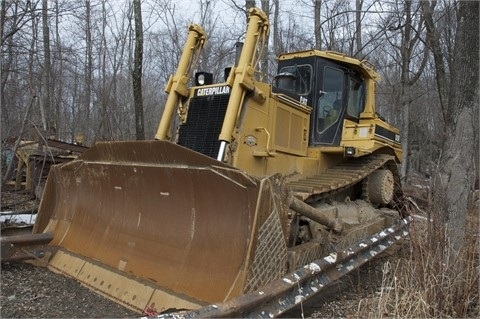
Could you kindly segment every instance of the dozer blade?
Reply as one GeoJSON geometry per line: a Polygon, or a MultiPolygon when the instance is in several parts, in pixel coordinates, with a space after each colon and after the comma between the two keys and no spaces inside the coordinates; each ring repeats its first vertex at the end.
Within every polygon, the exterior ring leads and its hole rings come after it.
{"type": "MultiPolygon", "coordinates": [[[[209,303],[227,300],[264,282],[254,279],[249,268],[258,245],[258,229],[272,213],[277,202],[267,179],[260,181],[223,163],[169,142],[159,141],[136,141],[132,142],[99,142],[75,161],[53,167],[48,178],[34,229],[36,233],[54,232],[54,237],[50,245],[58,246],[59,250],[50,261],[50,268],[76,278],[85,284],[114,300],[139,311],[154,303],[156,308],[195,308],[209,303]]],[[[277,240],[284,246],[282,229],[276,228],[277,240]]],[[[282,262],[271,260],[270,262],[284,267],[282,262]]]]}

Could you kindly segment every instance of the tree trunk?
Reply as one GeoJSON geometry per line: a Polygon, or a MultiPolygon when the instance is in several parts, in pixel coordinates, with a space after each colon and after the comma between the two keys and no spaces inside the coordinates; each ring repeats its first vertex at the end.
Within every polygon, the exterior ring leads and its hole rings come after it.
{"type": "Polygon", "coordinates": [[[446,118],[451,120],[446,122],[446,140],[443,147],[439,171],[436,177],[434,188],[438,207],[445,213],[447,224],[447,233],[451,250],[456,252],[463,245],[465,224],[468,205],[468,197],[472,181],[475,177],[474,172],[474,157],[476,144],[475,137],[475,113],[478,113],[479,93],[479,37],[479,3],[475,1],[460,1],[458,15],[458,26],[455,41],[453,64],[451,72],[451,87],[449,93],[447,114],[446,118]]]}
{"type": "Polygon", "coordinates": [[[401,178],[405,184],[409,182],[408,180],[409,166],[410,166],[409,161],[411,153],[410,144],[410,88],[410,64],[412,48],[410,46],[410,40],[412,28],[411,9],[411,1],[405,1],[404,3],[405,25],[403,29],[402,44],[401,42],[400,52],[402,60],[401,81],[402,120],[402,144],[403,154],[401,170],[401,178]]]}
{"type": "Polygon", "coordinates": [[[435,79],[436,79],[442,113],[445,122],[447,116],[447,88],[448,90],[447,77],[445,67],[445,61],[443,53],[441,49],[440,40],[440,36],[434,24],[433,13],[436,5],[436,1],[428,2],[430,1],[421,1],[422,7],[422,12],[425,19],[425,25],[427,33],[427,44],[429,45],[434,57],[434,62],[436,75],[435,79]]]}
{"type": "Polygon", "coordinates": [[[144,119],[143,109],[142,86],[142,74],[143,52],[143,32],[141,10],[141,4],[140,0],[133,0],[135,28],[135,42],[134,63],[132,75],[135,114],[136,140],[145,140],[144,119]]]}
{"type": "MultiPolygon", "coordinates": [[[[268,69],[269,49],[269,44],[268,46],[269,40],[269,36],[267,33],[265,41],[265,46],[262,57],[261,58],[261,71],[263,75],[263,81],[265,81],[269,82],[268,77],[268,69]]],[[[262,0],[261,3],[262,9],[268,17],[270,16],[269,5],[269,0],[262,0]]]]}
{"type": "Polygon", "coordinates": [[[246,0],[246,14],[247,24],[248,22],[248,11],[249,9],[254,7],[256,6],[255,1],[256,0],[246,0]]]}
{"type": "Polygon", "coordinates": [[[41,105],[42,109],[42,114],[43,128],[47,137],[53,136],[56,137],[56,134],[54,126],[52,122],[51,101],[51,69],[50,46],[50,41],[48,19],[48,0],[42,0],[42,22],[43,42],[44,60],[42,76],[42,101],[41,105]]]}
{"type": "Polygon", "coordinates": [[[1,1],[0,8],[0,43],[3,44],[4,34],[4,29],[6,17],[6,1],[1,1]]]}
{"type": "Polygon", "coordinates": [[[80,131],[78,134],[79,138],[88,141],[92,138],[89,127],[93,124],[90,123],[91,99],[93,64],[93,48],[91,32],[91,5],[90,0],[85,0],[85,14],[86,19],[85,24],[85,38],[86,42],[85,53],[86,63],[85,65],[84,92],[83,106],[84,110],[84,117],[82,122],[80,126],[80,131]]]}
{"type": "Polygon", "coordinates": [[[106,0],[102,0],[102,16],[101,39],[101,49],[99,53],[99,61],[101,72],[101,84],[100,97],[99,99],[101,108],[100,123],[100,127],[99,132],[103,139],[108,140],[114,139],[113,129],[111,123],[111,116],[109,113],[109,109],[113,106],[109,105],[110,100],[108,95],[112,94],[107,86],[107,50],[108,52],[106,31],[107,23],[106,0]]]}
{"type": "Polygon", "coordinates": [[[356,0],[355,3],[356,3],[355,20],[356,26],[355,30],[356,46],[356,50],[355,57],[360,60],[362,60],[364,56],[363,55],[362,32],[362,28],[361,27],[362,25],[361,20],[362,12],[363,0],[356,0]]]}
{"type": "Polygon", "coordinates": [[[273,0],[274,8],[273,29],[273,45],[274,55],[277,56],[281,53],[283,52],[283,48],[282,43],[280,38],[279,25],[279,15],[280,5],[279,0],[273,0]]]}
{"type": "MultiPolygon", "coordinates": [[[[0,33],[1,39],[1,43],[4,47],[2,50],[1,74],[0,100],[1,114],[5,118],[5,122],[10,122],[10,113],[6,107],[7,103],[5,95],[6,91],[7,82],[9,78],[12,63],[14,55],[13,49],[14,47],[14,41],[13,36],[9,37],[6,42],[4,39],[4,28],[6,16],[6,1],[1,1],[0,33]]],[[[11,21],[14,28],[17,24],[17,16],[16,14],[12,16],[11,21]]]]}
{"type": "Polygon", "coordinates": [[[321,27],[321,9],[322,1],[320,0],[314,0],[314,24],[315,44],[315,49],[317,50],[321,50],[322,45],[322,41],[321,32],[322,32],[321,27]]]}
{"type": "Polygon", "coordinates": [[[62,47],[60,35],[59,24],[60,9],[59,4],[59,0],[55,0],[55,42],[56,52],[54,60],[58,61],[58,72],[54,78],[53,77],[55,92],[54,90],[55,98],[55,113],[56,115],[54,124],[57,129],[57,138],[59,138],[58,134],[62,133],[65,131],[61,128],[63,121],[61,117],[62,112],[61,108],[62,104],[63,92],[63,85],[62,81],[64,77],[63,74],[63,60],[62,47]]]}
{"type": "Polygon", "coordinates": [[[402,111],[402,144],[403,154],[401,170],[400,172],[401,178],[405,183],[409,183],[410,164],[412,160],[411,146],[410,142],[414,135],[411,131],[411,122],[412,88],[418,80],[423,72],[428,58],[428,50],[424,50],[424,54],[422,60],[418,66],[411,63],[414,54],[414,50],[420,39],[421,31],[421,27],[423,23],[423,17],[418,18],[418,27],[415,29],[412,13],[417,11],[417,8],[412,8],[412,1],[404,1],[404,6],[403,10],[400,14],[406,18],[402,28],[400,29],[402,33],[400,46],[398,46],[401,58],[401,96],[400,96],[402,111]],[[417,67],[416,71],[413,69],[417,67]]]}
{"type": "MultiPolygon", "coordinates": [[[[35,96],[32,96],[30,103],[27,105],[22,124],[20,131],[13,149],[11,153],[16,154],[25,131],[27,122],[29,118],[29,116],[30,110],[36,98],[35,96]]],[[[8,165],[6,169],[5,173],[1,182],[2,188],[7,180],[7,179],[10,174],[14,162],[12,159],[8,165]]],[[[18,160],[21,161],[21,159],[18,160]]]]}

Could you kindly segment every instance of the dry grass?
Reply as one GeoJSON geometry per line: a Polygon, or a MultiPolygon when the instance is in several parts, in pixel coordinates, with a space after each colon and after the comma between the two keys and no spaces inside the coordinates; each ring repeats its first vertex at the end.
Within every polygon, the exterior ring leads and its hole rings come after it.
{"type": "MultiPolygon", "coordinates": [[[[478,208],[469,214],[465,231],[465,244],[460,251],[453,251],[445,238],[445,229],[431,222],[417,220],[411,227],[410,239],[405,253],[397,259],[384,263],[382,285],[374,298],[364,299],[359,303],[358,316],[367,318],[404,317],[412,318],[465,317],[476,318],[480,317],[479,286],[480,265],[479,260],[480,253],[479,222],[478,208]]],[[[437,220],[435,216],[431,216],[432,220],[437,220]]]]}

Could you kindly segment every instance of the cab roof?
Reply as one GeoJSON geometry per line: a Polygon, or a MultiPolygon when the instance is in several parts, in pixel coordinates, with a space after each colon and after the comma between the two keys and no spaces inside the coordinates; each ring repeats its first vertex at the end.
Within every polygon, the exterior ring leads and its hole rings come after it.
{"type": "Polygon", "coordinates": [[[280,54],[278,58],[279,61],[286,60],[316,56],[342,63],[342,64],[346,64],[359,72],[364,76],[372,79],[377,82],[380,80],[380,76],[374,69],[372,64],[366,60],[361,61],[354,58],[349,57],[342,53],[331,51],[309,50],[302,51],[280,54]]]}

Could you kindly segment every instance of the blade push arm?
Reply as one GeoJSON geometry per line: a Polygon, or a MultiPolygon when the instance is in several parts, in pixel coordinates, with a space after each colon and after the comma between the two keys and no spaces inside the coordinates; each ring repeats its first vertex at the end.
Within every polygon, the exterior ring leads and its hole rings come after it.
{"type": "Polygon", "coordinates": [[[180,97],[187,97],[188,93],[187,84],[189,80],[191,73],[195,66],[198,57],[205,44],[206,40],[205,31],[198,25],[190,24],[187,38],[175,75],[171,76],[166,86],[165,92],[169,94],[167,99],[162,117],[156,134],[154,139],[161,140],[166,140],[170,126],[171,121],[174,111],[178,104],[180,97]]]}
{"type": "Polygon", "coordinates": [[[249,11],[249,22],[245,38],[245,42],[236,68],[231,71],[231,77],[228,81],[232,85],[231,95],[228,104],[225,117],[219,137],[221,143],[218,155],[217,160],[222,161],[224,156],[226,145],[231,142],[231,139],[238,116],[240,113],[244,98],[247,91],[252,92],[261,98],[265,99],[264,94],[256,89],[253,81],[253,77],[255,70],[255,62],[259,59],[256,55],[258,45],[261,39],[265,40],[269,29],[268,18],[265,13],[257,8],[251,8],[249,11]]]}

